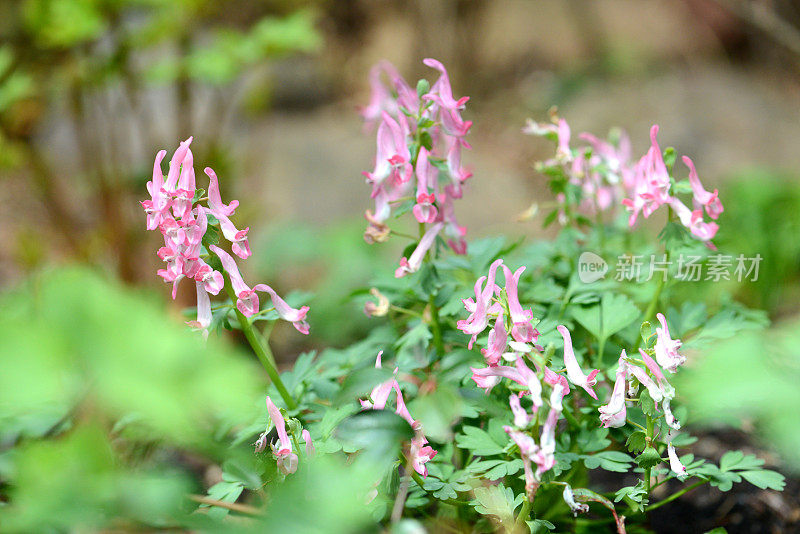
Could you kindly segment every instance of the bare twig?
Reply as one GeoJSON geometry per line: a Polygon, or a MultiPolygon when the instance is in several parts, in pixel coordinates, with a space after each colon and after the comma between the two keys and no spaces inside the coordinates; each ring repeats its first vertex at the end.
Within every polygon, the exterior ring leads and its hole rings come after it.
{"type": "Polygon", "coordinates": [[[189,499],[200,504],[211,506],[215,506],[244,514],[258,516],[262,515],[262,512],[257,508],[247,505],[222,501],[200,495],[192,494],[189,495],[189,499]]]}

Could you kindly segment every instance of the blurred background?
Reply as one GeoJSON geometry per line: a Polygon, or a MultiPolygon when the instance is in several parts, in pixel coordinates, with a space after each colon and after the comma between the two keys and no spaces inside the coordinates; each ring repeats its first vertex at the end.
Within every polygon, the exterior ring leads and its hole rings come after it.
{"type": "MultiPolygon", "coordinates": [[[[4,286],[43,265],[74,260],[91,263],[129,283],[168,294],[157,274],[160,236],[145,230],[141,206],[155,153],[193,134],[196,167],[213,166],[221,178],[224,199],[242,199],[237,221],[250,227],[255,258],[244,266],[249,280],[267,280],[280,289],[299,288],[317,293],[319,314],[338,313],[334,304],[368,280],[381,257],[396,257],[391,245],[369,248],[361,239],[362,213],[371,203],[361,172],[373,165],[375,133],[365,132],[356,108],[369,100],[368,69],[380,59],[390,59],[409,80],[433,76],[420,61],[435,56],[449,68],[456,94],[471,96],[466,117],[474,121],[466,162],[475,170],[469,191],[457,208],[471,239],[505,232],[513,236],[540,236],[541,219],[518,223],[516,217],[533,203],[550,201],[544,178],[532,170],[533,161],[550,155],[549,143],[519,133],[527,117],[545,121],[552,105],[572,124],[573,132],[590,131],[602,136],[615,124],[629,131],[636,155],[647,150],[649,125],[661,124],[660,142],[694,158],[704,182],[720,189],[726,207],[719,239],[724,251],[765,256],[760,283],[733,288],[738,298],[779,318],[797,312],[800,214],[800,150],[800,7],[792,0],[567,0],[311,1],[9,0],[0,4],[0,277],[4,286]]],[[[320,319],[319,336],[335,343],[352,339],[359,320],[344,328],[320,319]]],[[[193,290],[186,286],[173,309],[192,303],[193,290]]],[[[278,354],[304,348],[283,346],[277,333],[278,354]]]]}

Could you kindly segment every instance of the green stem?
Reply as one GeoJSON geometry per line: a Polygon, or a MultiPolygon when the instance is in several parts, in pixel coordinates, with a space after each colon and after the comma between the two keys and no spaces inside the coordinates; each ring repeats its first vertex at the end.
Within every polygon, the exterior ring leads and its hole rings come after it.
{"type": "Polygon", "coordinates": [[[697,482],[656,503],[651,506],[648,506],[646,510],[649,511],[656,509],[678,498],[688,492],[706,483],[706,480],[701,480],[697,482]]]}
{"type": "Polygon", "coordinates": [[[433,339],[437,354],[439,358],[443,357],[445,353],[439,317],[439,310],[435,303],[435,299],[434,295],[429,295],[429,304],[431,316],[431,327],[433,335],[433,339]]]}
{"type": "MultiPolygon", "coordinates": [[[[234,309],[242,330],[248,342],[284,401],[288,409],[293,410],[298,406],[284,385],[274,363],[274,358],[267,342],[263,344],[260,342],[252,324],[247,317],[234,306],[234,309]]],[[[232,301],[236,303],[237,297],[233,290],[228,273],[222,272],[225,279],[225,289],[232,301]]]]}
{"type": "Polygon", "coordinates": [[[519,514],[516,519],[513,531],[514,533],[523,532],[527,530],[522,528],[529,517],[533,502],[525,498],[523,502],[523,506],[519,514]]]}
{"type": "MultiPolygon", "coordinates": [[[[646,415],[646,445],[651,446],[654,428],[654,420],[650,415],[646,415]]],[[[651,490],[651,468],[649,467],[645,469],[644,476],[645,488],[647,492],[648,498],[651,490]]]]}

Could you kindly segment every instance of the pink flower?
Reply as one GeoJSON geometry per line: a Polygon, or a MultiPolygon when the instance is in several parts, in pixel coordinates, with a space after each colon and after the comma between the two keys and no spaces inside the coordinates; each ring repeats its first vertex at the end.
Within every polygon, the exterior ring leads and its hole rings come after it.
{"type": "Polygon", "coordinates": [[[605,428],[618,428],[624,426],[626,422],[626,400],[625,395],[627,379],[627,364],[625,360],[626,356],[625,350],[623,349],[619,359],[613,391],[611,397],[606,405],[599,407],[600,417],[602,423],[605,428]]]}
{"type": "Polygon", "coordinates": [[[171,204],[170,196],[164,192],[164,178],[161,169],[161,163],[166,154],[166,150],[162,150],[157,153],[154,165],[152,180],[146,183],[147,189],[152,199],[141,202],[147,217],[147,230],[154,230],[159,227],[163,219],[169,215],[169,211],[171,204]]]}
{"type": "Polygon", "coordinates": [[[505,287],[508,300],[509,311],[513,325],[511,332],[512,336],[516,341],[525,343],[533,341],[538,337],[538,333],[534,328],[531,322],[532,316],[531,310],[523,310],[518,299],[518,285],[521,274],[525,271],[525,266],[521,267],[512,275],[510,270],[504,265],[502,266],[505,277],[506,283],[505,287]]]}
{"type": "Polygon", "coordinates": [[[191,150],[187,148],[186,153],[182,162],[179,180],[177,187],[173,194],[173,198],[172,207],[174,216],[178,218],[183,218],[191,211],[196,188],[195,177],[193,166],[193,156],[191,150]]]}
{"type": "Polygon", "coordinates": [[[428,163],[428,151],[422,146],[417,160],[416,171],[417,182],[416,201],[417,202],[413,208],[413,213],[418,222],[423,223],[433,223],[437,216],[437,209],[433,204],[435,200],[435,195],[429,192],[429,185],[436,185],[437,169],[428,163]]]}
{"type": "Polygon", "coordinates": [[[663,393],[660,387],[649,377],[644,369],[636,365],[628,365],[628,371],[631,377],[636,379],[638,382],[646,387],[651,398],[656,402],[660,402],[663,398],[663,393]]]}
{"type": "Polygon", "coordinates": [[[504,317],[502,312],[497,315],[494,328],[489,332],[488,339],[487,348],[480,350],[489,366],[494,366],[498,364],[508,344],[508,336],[504,326],[504,317]]]}
{"type": "Polygon", "coordinates": [[[685,468],[680,461],[677,456],[674,445],[670,442],[667,447],[669,461],[671,470],[676,476],[681,481],[685,479],[688,475],[685,468]]]}
{"type": "Polygon", "coordinates": [[[296,310],[290,306],[269,286],[265,284],[257,284],[252,290],[266,292],[270,295],[274,308],[282,319],[291,322],[300,333],[308,335],[309,331],[309,326],[305,319],[310,307],[304,306],[296,310]]]}
{"type": "Polygon", "coordinates": [[[685,363],[686,358],[677,352],[681,345],[681,341],[671,339],[667,322],[663,314],[659,313],[656,315],[662,327],[656,327],[657,339],[655,346],[655,353],[656,359],[660,366],[670,372],[675,373],[678,367],[685,363]]]}
{"type": "Polygon", "coordinates": [[[310,458],[315,455],[315,448],[312,439],[308,430],[303,428],[301,434],[305,443],[306,452],[306,456],[310,458]]]}
{"type": "Polygon", "coordinates": [[[669,203],[675,212],[682,224],[696,237],[701,241],[705,242],[709,247],[713,248],[713,244],[709,241],[714,238],[718,230],[719,226],[715,223],[706,223],[703,221],[702,210],[696,210],[692,211],[676,198],[672,198],[669,203]]]}
{"type": "Polygon", "coordinates": [[[564,395],[570,394],[570,389],[569,384],[566,377],[557,373],[556,373],[546,366],[543,366],[544,372],[544,382],[552,386],[559,385],[562,389],[564,395]]]}
{"type": "Polygon", "coordinates": [[[695,206],[696,209],[700,206],[704,207],[708,215],[713,219],[717,219],[720,214],[724,211],[722,204],[718,196],[718,190],[715,189],[713,193],[706,191],[700,181],[694,165],[691,159],[687,156],[683,156],[682,161],[690,168],[689,179],[693,191],[695,206]]]}
{"type": "MultiPolygon", "coordinates": [[[[488,278],[482,277],[477,280],[474,287],[475,295],[474,309],[466,320],[461,320],[457,322],[457,328],[465,334],[472,336],[467,348],[471,349],[476,337],[485,329],[488,324],[488,314],[491,304],[491,302],[496,290],[495,280],[497,268],[502,264],[502,259],[497,259],[490,265],[488,278]],[[481,286],[486,279],[485,287],[481,286]]],[[[470,310],[467,301],[463,301],[468,312],[470,310]]]]}
{"type": "Polygon", "coordinates": [[[596,376],[600,370],[595,369],[588,375],[584,375],[579,365],[575,356],[569,331],[563,325],[559,325],[557,329],[562,336],[564,341],[564,359],[565,365],[569,379],[573,384],[584,389],[592,398],[597,399],[597,396],[592,387],[596,384],[596,376]]]}
{"type": "Polygon", "coordinates": [[[383,82],[381,78],[382,73],[386,73],[391,80],[401,79],[399,74],[392,64],[387,61],[381,61],[370,69],[369,78],[371,92],[369,104],[360,109],[360,113],[368,127],[378,120],[384,111],[388,112],[393,115],[398,114],[398,107],[396,102],[390,91],[383,82]]]}
{"type": "Polygon", "coordinates": [[[174,194],[178,185],[181,170],[181,166],[189,150],[189,146],[194,138],[190,137],[185,141],[181,142],[178,149],[174,153],[170,161],[168,173],[166,181],[163,187],[164,191],[170,194],[174,194]]]}
{"type": "Polygon", "coordinates": [[[399,123],[384,111],[382,115],[382,120],[377,132],[377,151],[375,167],[372,173],[364,173],[373,187],[373,197],[377,196],[380,186],[386,179],[391,177],[394,184],[402,184],[409,181],[413,170],[410,161],[411,157],[408,146],[406,133],[401,126],[404,120],[399,123]]]}
{"type": "Polygon", "coordinates": [[[556,158],[571,162],[573,158],[569,145],[571,134],[570,128],[566,120],[562,118],[559,121],[557,126],[558,140],[558,146],[556,154],[556,158]]]}
{"type": "Polygon", "coordinates": [[[395,272],[395,277],[400,278],[404,276],[418,271],[422,264],[425,255],[432,246],[439,232],[442,228],[442,223],[437,223],[429,228],[420,240],[419,243],[409,258],[401,258],[400,265],[395,272]]]}
{"type": "Polygon", "coordinates": [[[201,259],[197,259],[198,267],[195,272],[194,278],[197,282],[201,282],[207,292],[217,296],[224,286],[224,279],[221,273],[214,270],[201,259]]]}
{"type": "Polygon", "coordinates": [[[447,185],[444,189],[438,196],[439,214],[437,218],[437,222],[441,222],[445,224],[444,233],[448,238],[447,243],[455,253],[461,255],[466,254],[467,249],[467,245],[464,238],[466,234],[466,228],[458,224],[455,215],[453,199],[460,197],[460,192],[456,196],[456,188],[452,185],[447,185]]]}
{"type": "Polygon", "coordinates": [[[243,259],[247,259],[251,254],[247,235],[249,227],[239,231],[233,224],[228,217],[220,213],[215,215],[219,221],[220,227],[224,237],[232,244],[232,251],[238,256],[243,259]]]}
{"type": "Polygon", "coordinates": [[[501,378],[507,378],[524,386],[527,386],[527,382],[516,368],[502,365],[483,368],[471,368],[473,373],[472,378],[478,387],[482,388],[488,394],[494,386],[498,384],[501,378]]]}
{"type": "Polygon", "coordinates": [[[258,312],[259,308],[259,300],[256,292],[252,289],[244,282],[234,259],[226,252],[215,245],[212,245],[208,248],[219,257],[222,263],[224,270],[229,274],[234,291],[237,297],[236,307],[245,317],[250,317],[258,312]]]}
{"type": "Polygon", "coordinates": [[[534,406],[534,412],[543,405],[542,396],[541,398],[542,388],[541,383],[535,373],[527,367],[522,357],[517,357],[516,364],[516,368],[523,383],[529,390],[534,406]]]}
{"type": "Polygon", "coordinates": [[[441,73],[439,78],[433,85],[429,93],[423,96],[423,99],[435,102],[440,107],[440,116],[444,129],[447,134],[458,138],[462,138],[466,135],[472,124],[472,121],[464,121],[460,114],[470,97],[463,97],[457,100],[453,96],[448,74],[443,65],[438,61],[431,58],[427,58],[422,61],[427,66],[436,69],[441,73]]]}
{"type": "Polygon", "coordinates": [[[424,477],[427,477],[428,471],[425,464],[436,456],[437,452],[431,447],[426,445],[427,441],[422,433],[418,433],[411,441],[409,454],[413,469],[419,474],[424,477]]]}
{"type": "Polygon", "coordinates": [[[514,418],[514,426],[521,428],[526,428],[531,421],[533,416],[523,409],[520,403],[520,399],[516,394],[511,394],[509,398],[509,402],[514,418]]]}
{"type": "Polygon", "coordinates": [[[298,464],[298,456],[293,452],[292,445],[285,428],[285,421],[280,411],[267,395],[266,403],[269,416],[276,428],[279,440],[279,445],[272,444],[273,453],[276,458],[279,471],[285,475],[293,473],[297,470],[298,464]]]}
{"type": "Polygon", "coordinates": [[[205,174],[209,177],[208,202],[209,209],[214,216],[219,219],[221,216],[228,217],[232,216],[239,204],[238,200],[233,200],[227,205],[224,204],[221,199],[217,175],[215,173],[209,166],[204,169],[205,174]]]}
{"type": "MultiPolygon", "coordinates": [[[[362,408],[380,410],[384,409],[390,395],[393,389],[393,385],[395,382],[394,376],[393,378],[379,384],[375,386],[369,396],[369,400],[362,400],[360,401],[362,408]]],[[[375,368],[381,369],[381,360],[383,351],[379,351],[376,358],[375,368]]]]}
{"type": "Polygon", "coordinates": [[[569,484],[565,484],[565,488],[562,494],[563,498],[565,502],[570,508],[574,516],[577,516],[578,513],[585,513],[589,511],[589,506],[586,504],[579,503],[575,501],[573,490],[569,484]]]}
{"type": "Polygon", "coordinates": [[[210,300],[208,295],[202,283],[196,281],[197,305],[197,317],[196,321],[190,321],[186,323],[193,327],[202,330],[204,339],[208,337],[208,328],[212,319],[212,314],[210,300]]]}

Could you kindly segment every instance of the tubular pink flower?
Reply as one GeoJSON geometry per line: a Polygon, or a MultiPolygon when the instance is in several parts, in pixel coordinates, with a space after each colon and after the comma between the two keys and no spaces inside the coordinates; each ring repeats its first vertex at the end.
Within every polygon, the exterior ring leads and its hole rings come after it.
{"type": "Polygon", "coordinates": [[[181,165],[180,177],[178,183],[177,188],[174,192],[174,197],[172,206],[174,217],[183,218],[191,211],[196,188],[195,179],[195,175],[193,167],[193,156],[191,150],[188,148],[181,165]]]}
{"type": "Polygon", "coordinates": [[[306,456],[310,458],[315,455],[315,448],[310,434],[307,429],[303,429],[301,434],[305,443],[306,452],[306,456]]]}
{"type": "Polygon", "coordinates": [[[512,336],[516,341],[525,343],[533,341],[537,338],[537,333],[531,322],[532,314],[531,310],[523,310],[518,299],[518,282],[526,267],[521,267],[512,275],[510,270],[504,265],[502,266],[505,277],[506,283],[505,287],[508,300],[509,311],[513,325],[511,332],[512,336]]]}
{"type": "MultiPolygon", "coordinates": [[[[467,348],[471,349],[477,335],[484,331],[488,323],[488,312],[490,308],[491,302],[496,290],[496,286],[495,281],[497,268],[502,265],[502,259],[497,259],[490,266],[488,278],[482,277],[477,280],[474,287],[475,293],[475,306],[469,317],[465,320],[461,320],[457,322],[457,328],[465,334],[472,336],[467,348]],[[486,285],[482,289],[482,282],[486,278],[486,285]]],[[[466,301],[465,306],[469,310],[466,301]]]]}
{"type": "Polygon", "coordinates": [[[203,331],[203,337],[207,340],[208,334],[208,328],[212,319],[212,315],[210,299],[202,283],[196,281],[197,305],[197,317],[196,321],[188,321],[187,324],[203,331]]]}
{"type": "Polygon", "coordinates": [[[140,202],[145,210],[147,218],[146,228],[149,230],[154,230],[158,228],[165,216],[169,216],[169,211],[171,203],[169,196],[164,191],[164,178],[161,169],[161,163],[166,154],[166,150],[162,150],[157,153],[154,164],[152,180],[146,183],[147,189],[151,196],[150,200],[140,202]]]}
{"type": "Polygon", "coordinates": [[[212,214],[219,220],[220,216],[228,217],[232,216],[239,204],[239,200],[233,200],[227,205],[222,203],[217,175],[210,167],[205,167],[204,172],[209,178],[208,201],[208,205],[212,214]]]}
{"type": "Polygon", "coordinates": [[[715,223],[704,223],[701,210],[692,211],[679,200],[676,198],[672,198],[669,203],[677,215],[681,223],[696,237],[701,241],[706,242],[708,246],[713,247],[710,241],[717,233],[719,226],[715,223]]]}
{"type": "Polygon", "coordinates": [[[196,219],[191,219],[193,211],[189,211],[186,215],[184,230],[186,250],[184,252],[184,257],[198,259],[203,238],[207,230],[207,216],[205,211],[202,207],[198,206],[196,219]]]}
{"type": "Polygon", "coordinates": [[[483,388],[488,395],[491,389],[499,383],[500,378],[507,378],[519,384],[527,387],[527,383],[518,370],[509,366],[500,365],[496,366],[483,368],[471,368],[473,373],[472,378],[478,387],[483,388]]]}
{"type": "Polygon", "coordinates": [[[401,77],[392,64],[387,61],[381,61],[370,69],[369,76],[369,80],[371,91],[369,104],[361,108],[359,111],[364,120],[367,127],[369,127],[381,117],[382,112],[386,111],[393,115],[398,113],[397,104],[390,91],[384,84],[380,76],[385,72],[390,79],[398,79],[401,77]]]}
{"type": "Polygon", "coordinates": [[[373,198],[377,195],[380,186],[387,178],[391,177],[394,184],[402,184],[409,181],[413,170],[410,161],[410,154],[407,142],[407,137],[401,124],[384,111],[382,115],[382,121],[378,128],[377,135],[377,150],[375,167],[372,173],[366,173],[368,180],[373,186],[373,198]]]}
{"type": "Polygon", "coordinates": [[[596,376],[600,370],[592,370],[589,375],[584,375],[579,365],[575,356],[569,331],[563,325],[559,325],[557,329],[562,336],[564,341],[564,359],[565,365],[569,379],[573,384],[584,389],[592,398],[597,399],[597,396],[592,387],[596,384],[596,376]]]}
{"type": "Polygon", "coordinates": [[[399,384],[396,379],[392,381],[392,387],[396,394],[396,408],[395,413],[405,419],[414,430],[419,430],[420,425],[411,415],[405,403],[399,384]]]}
{"type": "Polygon", "coordinates": [[[395,277],[400,278],[411,273],[417,272],[420,268],[425,255],[432,246],[438,233],[442,228],[442,223],[437,223],[429,228],[423,236],[414,251],[408,259],[402,258],[400,262],[400,266],[395,270],[395,277]]]}
{"type": "Polygon", "coordinates": [[[662,327],[656,327],[657,338],[655,349],[656,360],[663,368],[672,373],[676,372],[678,367],[685,364],[686,358],[677,352],[683,343],[679,340],[675,340],[671,339],[669,330],[664,314],[658,313],[657,317],[662,327]]]}
{"type": "MultiPolygon", "coordinates": [[[[393,385],[397,381],[393,378],[379,384],[373,388],[368,400],[362,400],[360,401],[362,408],[380,410],[384,409],[389,397],[393,389],[393,385]]],[[[376,360],[375,367],[381,369],[381,359],[383,351],[379,351],[376,360]]]]}
{"type": "Polygon", "coordinates": [[[216,295],[219,293],[224,286],[224,279],[221,273],[214,270],[201,259],[197,259],[198,267],[195,272],[194,279],[204,285],[204,289],[209,293],[216,295]]]}
{"type": "Polygon", "coordinates": [[[509,398],[509,404],[514,417],[514,425],[518,428],[526,428],[532,419],[532,415],[528,414],[526,410],[522,408],[519,397],[512,393],[509,398]]]}
{"type": "Polygon", "coordinates": [[[273,443],[272,449],[277,461],[278,469],[285,475],[293,473],[297,470],[298,460],[297,454],[293,453],[291,440],[289,438],[285,426],[285,421],[280,411],[271,400],[268,395],[266,399],[266,404],[269,416],[276,428],[280,445],[276,447],[273,443]]]}
{"type": "Polygon", "coordinates": [[[187,154],[193,138],[189,137],[186,141],[181,142],[178,149],[174,153],[170,161],[168,173],[166,181],[163,187],[165,191],[171,194],[175,192],[177,187],[182,165],[187,154]]]}
{"type": "Polygon", "coordinates": [[[640,348],[639,351],[642,358],[645,364],[648,369],[655,377],[658,384],[661,385],[665,381],[665,377],[661,369],[658,365],[644,350],[640,348]]]}
{"type": "Polygon", "coordinates": [[[528,388],[534,405],[534,411],[538,410],[543,404],[541,395],[542,391],[542,386],[536,374],[530,368],[529,369],[520,355],[516,360],[516,368],[519,374],[520,378],[524,381],[524,385],[528,388]]]}
{"type": "Polygon", "coordinates": [[[458,224],[455,215],[453,199],[460,197],[460,192],[456,195],[456,188],[452,185],[446,185],[444,191],[439,193],[437,200],[439,207],[439,213],[437,217],[437,222],[441,222],[445,224],[444,234],[448,237],[447,243],[455,253],[461,255],[466,254],[467,249],[467,245],[464,237],[467,231],[465,227],[458,224]]]}
{"type": "Polygon", "coordinates": [[[212,245],[208,248],[220,258],[224,269],[230,276],[232,286],[237,297],[237,301],[236,305],[240,312],[248,318],[258,312],[259,308],[259,300],[256,292],[249,287],[243,280],[235,261],[229,254],[215,245],[212,245]]]}
{"type": "Polygon", "coordinates": [[[675,474],[678,479],[682,481],[688,476],[685,468],[680,461],[676,453],[674,445],[670,442],[667,447],[668,455],[670,466],[671,471],[675,474]]]}
{"type": "Polygon", "coordinates": [[[556,158],[568,161],[572,161],[572,154],[569,145],[571,134],[570,128],[566,120],[562,118],[559,120],[557,128],[558,138],[558,146],[556,154],[556,158]]]}
{"type": "Polygon", "coordinates": [[[304,306],[296,310],[290,306],[269,286],[265,284],[259,284],[253,287],[253,291],[260,291],[268,293],[270,295],[274,308],[282,319],[291,322],[296,329],[303,334],[309,334],[309,326],[305,319],[310,307],[304,306]]]}
{"type": "Polygon", "coordinates": [[[712,194],[706,191],[700,181],[695,167],[691,159],[683,155],[682,160],[690,169],[689,178],[690,184],[692,188],[695,202],[695,207],[703,206],[710,217],[716,220],[724,210],[723,206],[718,196],[718,191],[716,188],[712,194]]]}
{"type": "Polygon", "coordinates": [[[462,145],[459,143],[454,143],[447,153],[447,157],[446,161],[449,175],[453,184],[452,193],[453,198],[461,198],[462,194],[462,184],[473,175],[472,173],[464,169],[461,164],[461,151],[462,145]]]}
{"type": "Polygon", "coordinates": [[[416,203],[413,208],[413,213],[418,222],[423,223],[433,223],[437,216],[437,209],[433,204],[436,195],[429,193],[429,186],[436,184],[437,169],[433,166],[429,164],[428,157],[429,153],[423,146],[419,152],[416,169],[417,184],[416,197],[416,203]]]}
{"type": "Polygon", "coordinates": [[[544,374],[544,381],[548,384],[552,386],[560,385],[563,391],[563,395],[566,395],[570,393],[570,389],[569,384],[567,378],[553,371],[549,368],[547,366],[543,366],[544,374]]]}
{"type": "Polygon", "coordinates": [[[619,359],[613,391],[611,396],[607,404],[599,407],[600,417],[604,427],[609,428],[618,428],[625,425],[626,419],[626,400],[625,395],[627,380],[627,364],[625,360],[626,356],[624,348],[619,359]]]}
{"type": "Polygon", "coordinates": [[[636,365],[628,365],[628,371],[638,382],[646,387],[651,398],[657,403],[663,399],[663,394],[661,388],[649,377],[644,369],[636,365]]]}
{"type": "Polygon", "coordinates": [[[428,471],[425,464],[436,456],[437,452],[432,447],[425,445],[427,441],[422,434],[418,434],[411,440],[411,444],[409,453],[413,468],[419,474],[424,477],[427,477],[428,471]]]}
{"type": "Polygon", "coordinates": [[[239,231],[233,224],[228,217],[221,214],[216,215],[219,221],[221,230],[224,236],[232,245],[232,251],[242,259],[247,259],[251,254],[247,235],[249,227],[239,231]]]}
{"type": "Polygon", "coordinates": [[[508,336],[504,326],[504,316],[502,312],[497,315],[494,328],[489,332],[488,339],[487,348],[480,350],[489,366],[494,366],[498,364],[508,344],[508,336]]]}

